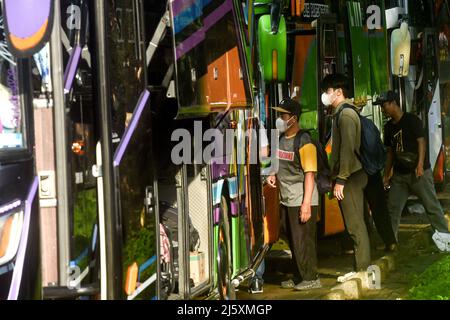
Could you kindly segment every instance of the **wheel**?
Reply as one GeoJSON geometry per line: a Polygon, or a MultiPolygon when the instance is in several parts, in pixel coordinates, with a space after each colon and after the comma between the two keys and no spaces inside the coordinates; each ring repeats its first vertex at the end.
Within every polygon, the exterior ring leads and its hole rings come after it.
{"type": "Polygon", "coordinates": [[[218,285],[219,295],[222,300],[232,300],[236,299],[234,286],[231,284],[232,276],[231,250],[230,235],[230,229],[228,217],[228,213],[229,209],[227,200],[222,195],[221,206],[221,212],[219,222],[218,240],[217,249],[217,263],[218,285]]]}

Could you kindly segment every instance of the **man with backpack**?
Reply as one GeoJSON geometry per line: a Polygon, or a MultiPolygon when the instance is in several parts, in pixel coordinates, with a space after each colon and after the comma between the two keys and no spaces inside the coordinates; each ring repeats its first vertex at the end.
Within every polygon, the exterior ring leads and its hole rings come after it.
{"type": "Polygon", "coordinates": [[[356,272],[366,271],[371,262],[370,245],[367,229],[364,219],[364,189],[367,185],[368,177],[364,169],[359,156],[361,145],[361,122],[358,114],[354,109],[350,100],[347,100],[348,92],[348,80],[343,74],[333,74],[325,77],[322,82],[322,103],[326,106],[333,106],[333,112],[331,167],[335,184],[333,192],[339,203],[343,215],[346,228],[354,243],[355,261],[356,272]]]}
{"type": "Polygon", "coordinates": [[[305,290],[321,288],[321,283],[317,273],[317,249],[316,228],[319,199],[318,191],[315,181],[315,175],[317,171],[317,153],[316,146],[308,133],[301,130],[299,124],[299,120],[301,113],[301,105],[289,98],[281,101],[278,107],[272,108],[281,113],[275,125],[281,134],[277,156],[279,163],[279,169],[275,176],[270,176],[267,181],[270,186],[275,187],[277,178],[280,186],[281,204],[281,224],[287,236],[292,253],[292,258],[296,265],[301,282],[296,285],[292,279],[285,281],[280,285],[284,288],[290,288],[296,290],[305,290]],[[298,149],[295,141],[299,141],[298,149]]]}

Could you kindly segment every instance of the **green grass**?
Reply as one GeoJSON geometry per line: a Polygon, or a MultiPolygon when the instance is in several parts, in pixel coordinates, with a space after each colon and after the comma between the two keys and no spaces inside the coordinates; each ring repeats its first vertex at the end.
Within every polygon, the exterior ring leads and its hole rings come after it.
{"type": "MultiPolygon", "coordinates": [[[[76,192],[76,199],[74,207],[73,222],[74,226],[73,235],[74,246],[71,259],[76,259],[85,249],[89,247],[92,241],[92,233],[94,225],[97,223],[97,192],[95,188],[82,190],[76,192]]],[[[78,266],[82,269],[86,268],[89,262],[87,255],[85,258],[78,262],[78,266]]]]}
{"type": "Polygon", "coordinates": [[[415,300],[450,300],[450,255],[447,255],[429,267],[419,276],[413,280],[413,287],[409,291],[408,299],[415,300]]]}

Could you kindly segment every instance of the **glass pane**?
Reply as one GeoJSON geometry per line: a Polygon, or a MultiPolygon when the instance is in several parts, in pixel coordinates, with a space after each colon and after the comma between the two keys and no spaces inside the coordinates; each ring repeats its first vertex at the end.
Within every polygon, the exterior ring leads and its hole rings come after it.
{"type": "Polygon", "coordinates": [[[3,18],[0,16],[0,151],[15,149],[20,149],[25,147],[25,132],[23,108],[20,97],[17,66],[14,58],[8,50],[4,34],[3,23],[3,18]]]}
{"type": "MultiPolygon", "coordinates": [[[[150,126],[150,100],[144,108],[125,150],[124,156],[118,168],[118,179],[120,191],[120,205],[123,234],[123,252],[122,250],[124,288],[122,292],[129,299],[150,299],[156,296],[156,273],[155,218],[144,204],[146,196],[146,190],[153,186],[153,181],[150,126]]],[[[124,136],[130,126],[134,112],[140,97],[146,85],[145,76],[143,37],[137,32],[141,28],[142,1],[112,0],[107,2],[109,7],[107,31],[109,59],[108,64],[112,95],[111,100],[113,119],[112,127],[117,149],[122,141],[125,141],[124,136]]]]}
{"type": "Polygon", "coordinates": [[[98,281],[99,259],[95,259],[98,254],[98,242],[97,181],[92,172],[92,168],[96,163],[96,144],[99,139],[97,134],[98,128],[95,112],[93,81],[93,73],[90,56],[94,53],[91,48],[95,46],[90,41],[87,31],[89,23],[87,18],[89,9],[86,1],[74,0],[63,0],[61,4],[61,27],[64,32],[61,35],[62,40],[63,64],[66,71],[69,67],[70,58],[76,47],[80,46],[82,50],[72,84],[67,95],[66,106],[68,111],[68,139],[70,151],[70,179],[72,198],[72,207],[70,211],[71,249],[70,257],[71,265],[80,268],[82,280],[82,285],[98,281]]]}

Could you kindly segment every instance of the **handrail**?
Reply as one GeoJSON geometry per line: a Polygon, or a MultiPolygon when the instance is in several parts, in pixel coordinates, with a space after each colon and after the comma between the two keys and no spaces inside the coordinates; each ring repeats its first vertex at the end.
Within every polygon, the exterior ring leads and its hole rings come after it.
{"type": "Polygon", "coordinates": [[[126,129],[126,130],[114,155],[113,163],[115,167],[118,167],[129,144],[131,138],[134,133],[143,111],[146,104],[150,96],[150,93],[146,88],[142,93],[138,101],[133,114],[130,125],[126,129]]]}

